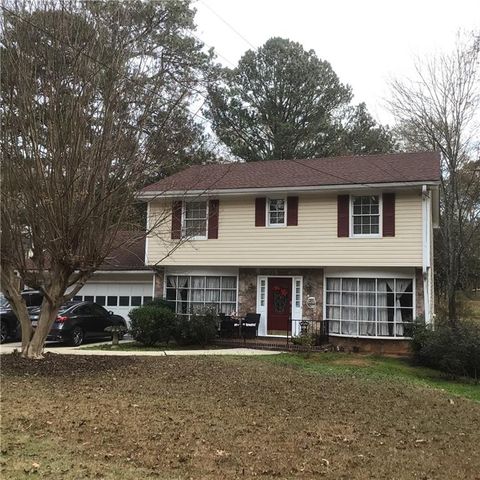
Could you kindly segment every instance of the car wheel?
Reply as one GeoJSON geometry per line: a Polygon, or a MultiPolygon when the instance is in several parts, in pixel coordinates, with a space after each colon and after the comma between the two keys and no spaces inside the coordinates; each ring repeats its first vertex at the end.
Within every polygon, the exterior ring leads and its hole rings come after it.
{"type": "Polygon", "coordinates": [[[1,321],[0,326],[0,344],[2,344],[7,340],[8,336],[8,326],[6,322],[5,321],[1,321]]]}
{"type": "Polygon", "coordinates": [[[69,343],[70,345],[75,347],[79,346],[83,343],[84,337],[84,333],[82,328],[77,326],[72,330],[69,343]]]}

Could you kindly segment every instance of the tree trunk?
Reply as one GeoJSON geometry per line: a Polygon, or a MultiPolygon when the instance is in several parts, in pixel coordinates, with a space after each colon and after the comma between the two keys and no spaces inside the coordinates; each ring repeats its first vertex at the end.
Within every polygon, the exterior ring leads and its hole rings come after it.
{"type": "MultiPolygon", "coordinates": [[[[58,314],[59,306],[52,305],[45,299],[42,305],[39,318],[38,323],[32,338],[27,343],[25,347],[24,356],[31,359],[43,359],[43,350],[46,339],[51,328],[58,314]]],[[[23,341],[22,343],[22,351],[23,349],[23,341]]]]}
{"type": "Polygon", "coordinates": [[[39,316],[38,323],[32,338],[27,344],[24,356],[31,359],[42,359],[44,345],[49,332],[56,318],[63,299],[63,295],[65,291],[68,277],[68,272],[60,270],[55,272],[54,280],[45,291],[45,296],[42,303],[39,316]]]}

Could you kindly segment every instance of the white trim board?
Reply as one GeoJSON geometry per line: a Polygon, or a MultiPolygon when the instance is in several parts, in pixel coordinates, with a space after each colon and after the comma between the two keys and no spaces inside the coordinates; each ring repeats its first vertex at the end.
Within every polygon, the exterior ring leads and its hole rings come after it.
{"type": "Polygon", "coordinates": [[[149,200],[169,197],[182,198],[192,196],[223,196],[227,195],[262,194],[291,192],[295,192],[299,194],[306,193],[313,193],[323,191],[337,192],[338,191],[369,190],[389,188],[402,189],[410,189],[414,187],[421,187],[424,185],[438,186],[441,182],[437,181],[433,181],[421,182],[418,181],[414,182],[395,182],[363,184],[326,185],[316,186],[276,187],[254,188],[222,189],[200,190],[172,190],[142,192],[136,197],[141,200],[149,200]]]}

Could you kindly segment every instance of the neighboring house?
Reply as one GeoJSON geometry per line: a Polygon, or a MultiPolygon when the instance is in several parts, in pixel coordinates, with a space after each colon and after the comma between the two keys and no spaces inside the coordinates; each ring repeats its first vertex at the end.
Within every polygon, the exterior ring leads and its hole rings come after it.
{"type": "Polygon", "coordinates": [[[153,271],[144,264],[145,254],[145,235],[137,232],[121,232],[118,239],[121,245],[113,250],[111,254],[107,257],[103,265],[98,269],[73,299],[94,301],[118,315],[122,316],[129,322],[128,314],[131,309],[151,300],[153,293],[153,271]]]}
{"type": "Polygon", "coordinates": [[[155,295],[173,300],[180,315],[209,306],[227,314],[254,312],[261,313],[259,334],[263,336],[285,336],[292,327],[290,320],[315,319],[328,321],[331,341],[361,345],[365,339],[392,346],[391,339],[404,341],[410,336],[412,321],[422,314],[429,323],[433,317],[433,228],[438,225],[439,203],[440,158],[438,153],[402,153],[386,155],[353,156],[319,159],[271,161],[194,166],[143,189],[139,197],[148,202],[148,222],[152,227],[159,218],[168,217],[168,228],[160,228],[147,237],[146,264],[155,267],[155,295]]]}

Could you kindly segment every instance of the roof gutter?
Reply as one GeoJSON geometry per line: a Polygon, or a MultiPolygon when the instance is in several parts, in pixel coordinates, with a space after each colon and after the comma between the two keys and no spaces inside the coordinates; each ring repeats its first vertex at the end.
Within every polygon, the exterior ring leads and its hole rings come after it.
{"type": "Polygon", "coordinates": [[[182,197],[206,195],[211,196],[226,196],[255,194],[293,192],[300,194],[303,193],[313,193],[327,191],[342,191],[363,190],[383,188],[408,189],[414,187],[421,187],[425,185],[431,186],[435,186],[439,185],[440,181],[413,181],[411,182],[366,183],[358,184],[328,185],[317,186],[283,187],[240,188],[230,189],[212,189],[178,190],[152,191],[139,192],[137,198],[141,200],[149,200],[161,197],[182,197]]]}

